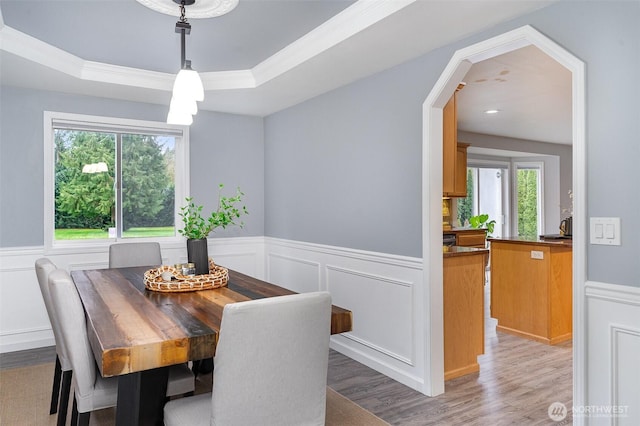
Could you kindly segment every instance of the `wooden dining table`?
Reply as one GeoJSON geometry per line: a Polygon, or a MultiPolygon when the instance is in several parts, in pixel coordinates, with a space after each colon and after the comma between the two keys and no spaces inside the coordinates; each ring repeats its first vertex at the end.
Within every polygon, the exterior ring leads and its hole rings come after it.
{"type": "MultiPolygon", "coordinates": [[[[168,377],[168,368],[173,365],[209,358],[214,356],[222,318],[223,309],[226,304],[296,293],[281,287],[229,269],[228,286],[208,290],[174,293],[155,292],[145,289],[143,275],[150,267],[118,268],[72,271],[71,275],[83,303],[86,315],[88,338],[99,370],[102,377],[119,377],[116,417],[116,425],[161,425],[168,377]]],[[[352,311],[332,305],[331,334],[343,333],[352,330],[352,311]]]]}

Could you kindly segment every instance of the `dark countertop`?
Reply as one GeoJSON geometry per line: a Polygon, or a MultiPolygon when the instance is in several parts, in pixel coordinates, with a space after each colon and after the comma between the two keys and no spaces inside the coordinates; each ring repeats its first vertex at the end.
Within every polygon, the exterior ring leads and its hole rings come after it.
{"type": "Polygon", "coordinates": [[[483,255],[489,255],[489,250],[485,248],[464,247],[458,246],[443,246],[443,258],[460,256],[483,255]]]}
{"type": "Polygon", "coordinates": [[[488,242],[505,242],[519,244],[541,245],[556,246],[572,247],[572,239],[568,238],[561,239],[557,238],[529,237],[502,237],[500,238],[488,238],[488,242]]]}

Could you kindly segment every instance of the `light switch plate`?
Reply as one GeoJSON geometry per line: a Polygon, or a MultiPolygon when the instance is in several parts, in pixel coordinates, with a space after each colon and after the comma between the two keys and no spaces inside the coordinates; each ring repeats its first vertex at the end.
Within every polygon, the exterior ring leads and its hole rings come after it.
{"type": "Polygon", "coordinates": [[[621,240],[620,236],[621,232],[620,223],[620,218],[612,217],[590,217],[590,244],[611,245],[621,245],[621,240]]]}

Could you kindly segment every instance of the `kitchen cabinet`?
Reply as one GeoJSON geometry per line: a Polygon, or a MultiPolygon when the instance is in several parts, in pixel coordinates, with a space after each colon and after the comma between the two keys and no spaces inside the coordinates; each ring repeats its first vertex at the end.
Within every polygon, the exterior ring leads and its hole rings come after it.
{"type": "Polygon", "coordinates": [[[446,235],[455,235],[455,245],[462,247],[468,247],[485,248],[486,244],[486,229],[475,229],[459,228],[455,228],[450,230],[446,230],[443,234],[446,235]]]}
{"type": "Polygon", "coordinates": [[[484,249],[457,247],[443,247],[443,295],[444,347],[444,379],[448,380],[478,371],[480,367],[477,360],[478,356],[484,353],[484,297],[485,267],[488,250],[484,249]]]}
{"type": "Polygon", "coordinates": [[[570,241],[546,241],[534,238],[530,239],[519,237],[491,239],[491,316],[498,320],[497,330],[551,345],[572,339],[572,245],[570,241]]]}
{"type": "Polygon", "coordinates": [[[445,106],[443,110],[443,196],[449,196],[448,194],[454,192],[455,180],[455,165],[457,158],[457,123],[456,100],[456,94],[454,94],[445,106]]]}
{"type": "Polygon", "coordinates": [[[454,190],[447,196],[452,197],[467,197],[467,149],[470,144],[457,142],[456,151],[456,161],[454,167],[454,190]]]}
{"type": "Polygon", "coordinates": [[[454,94],[445,106],[443,110],[443,197],[466,197],[467,153],[468,144],[458,142],[457,131],[457,92],[464,86],[460,85],[454,94]]]}

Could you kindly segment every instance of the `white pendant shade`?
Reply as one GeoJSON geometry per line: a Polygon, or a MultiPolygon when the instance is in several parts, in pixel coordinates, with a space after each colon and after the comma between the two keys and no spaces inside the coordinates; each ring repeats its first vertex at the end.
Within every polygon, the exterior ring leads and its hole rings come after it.
{"type": "Polygon", "coordinates": [[[191,125],[193,121],[193,117],[189,112],[181,111],[174,111],[170,109],[167,118],[167,124],[186,125],[191,125]]]}
{"type": "Polygon", "coordinates": [[[197,101],[204,101],[204,91],[203,84],[197,72],[190,69],[181,69],[177,75],[174,83],[173,92],[173,97],[189,97],[197,101]]]}
{"type": "MultiPolygon", "coordinates": [[[[185,6],[194,4],[195,0],[171,0],[175,3],[180,2],[180,20],[176,23],[175,32],[181,34],[181,69],[178,73],[174,82],[173,89],[173,93],[167,118],[167,124],[191,125],[193,121],[193,115],[197,114],[198,108],[196,102],[202,102],[204,99],[204,89],[202,81],[198,73],[191,68],[191,61],[186,59],[185,51],[186,41],[185,36],[190,33],[191,25],[187,22],[185,12],[185,6]]],[[[233,4],[229,10],[231,10],[239,0],[225,0],[229,5],[233,4]]],[[[146,0],[140,0],[144,5],[146,0]]],[[[164,2],[170,2],[170,0],[161,0],[164,2]]],[[[221,0],[214,0],[218,2],[221,0]]]]}
{"type": "Polygon", "coordinates": [[[192,115],[196,115],[198,111],[197,104],[193,98],[181,96],[177,96],[174,94],[171,100],[170,105],[170,111],[174,111],[182,113],[188,113],[192,115]]]}

